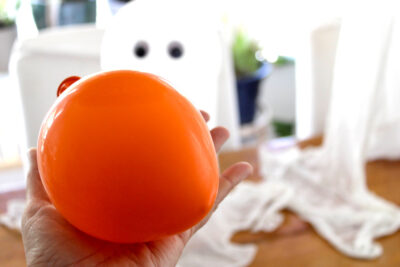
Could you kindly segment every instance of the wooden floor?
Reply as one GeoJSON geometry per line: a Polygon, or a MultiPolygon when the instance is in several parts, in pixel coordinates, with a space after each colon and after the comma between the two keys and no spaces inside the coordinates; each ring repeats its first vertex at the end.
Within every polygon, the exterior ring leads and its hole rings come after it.
{"type": "MultiPolygon", "coordinates": [[[[336,251],[325,241],[316,234],[310,226],[288,211],[284,211],[285,221],[277,230],[271,233],[258,233],[252,234],[245,231],[236,234],[231,240],[238,243],[252,243],[258,245],[258,252],[251,266],[256,267],[276,266],[283,267],[348,267],[400,267],[400,232],[378,240],[384,250],[383,256],[376,260],[370,261],[355,260],[344,256],[336,251]]],[[[375,161],[367,164],[368,187],[375,193],[395,203],[400,205],[400,161],[393,162],[385,161],[375,161]]],[[[13,267],[24,266],[24,254],[20,235],[0,227],[0,266],[13,267]]],[[[232,163],[237,161],[244,160],[251,162],[256,168],[256,175],[249,180],[256,181],[260,178],[257,176],[258,166],[258,157],[255,149],[248,149],[244,151],[224,153],[220,155],[220,161],[221,169],[224,169],[232,163]]],[[[4,211],[5,200],[13,196],[21,196],[24,192],[14,192],[13,195],[0,195],[0,212],[4,211]]],[[[321,140],[314,140],[310,143],[318,144],[321,140]]],[[[301,146],[310,145],[309,141],[301,146]]]]}

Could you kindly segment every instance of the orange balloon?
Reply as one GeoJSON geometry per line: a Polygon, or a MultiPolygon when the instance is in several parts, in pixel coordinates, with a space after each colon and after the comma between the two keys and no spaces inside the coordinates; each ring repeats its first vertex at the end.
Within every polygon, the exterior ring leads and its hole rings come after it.
{"type": "Polygon", "coordinates": [[[50,199],[56,208],[66,220],[82,231],[97,238],[118,243],[128,243],[152,241],[184,231],[195,225],[208,214],[214,203],[218,189],[218,164],[211,136],[199,111],[186,99],[160,78],[150,74],[124,70],[99,73],[76,81],[77,77],[65,80],[67,85],[60,84],[59,90],[61,94],[46,116],[42,125],[38,141],[38,164],[42,181],[50,199]]]}

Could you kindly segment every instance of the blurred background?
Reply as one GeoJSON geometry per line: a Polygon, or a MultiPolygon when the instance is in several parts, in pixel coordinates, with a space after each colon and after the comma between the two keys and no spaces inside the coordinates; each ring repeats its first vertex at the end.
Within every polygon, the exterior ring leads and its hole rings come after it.
{"type": "MultiPolygon", "coordinates": [[[[271,142],[277,146],[290,144],[321,133],[323,127],[330,87],[332,68],[344,1],[316,1],[237,0],[233,1],[206,1],[202,4],[200,25],[213,18],[216,22],[211,25],[222,38],[222,54],[229,56],[222,58],[222,64],[232,72],[234,77],[233,118],[239,126],[229,130],[237,132],[238,143],[225,149],[235,149],[256,145],[262,142],[271,142]]],[[[0,0],[0,171],[0,191],[24,185],[21,164],[26,148],[35,144],[41,120],[55,98],[55,93],[59,83],[69,75],[85,75],[101,70],[100,60],[102,39],[105,30],[116,13],[130,1],[118,0],[0,0]]],[[[211,69],[215,63],[211,57],[208,63],[202,63],[201,69],[211,69]]],[[[171,12],[177,12],[178,7],[171,5],[171,12]]],[[[153,19],[154,24],[161,23],[153,19]]]]}

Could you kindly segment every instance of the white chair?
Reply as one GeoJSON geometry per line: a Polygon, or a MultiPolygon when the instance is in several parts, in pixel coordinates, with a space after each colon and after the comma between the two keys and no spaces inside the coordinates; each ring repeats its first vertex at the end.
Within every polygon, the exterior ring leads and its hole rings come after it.
{"type": "Polygon", "coordinates": [[[320,134],[323,132],[329,107],[332,84],[336,51],[340,29],[340,20],[333,20],[317,27],[310,31],[309,35],[305,35],[303,39],[304,43],[300,45],[298,56],[296,60],[296,137],[301,140],[320,134]]]}
{"type": "MultiPolygon", "coordinates": [[[[334,66],[337,58],[337,49],[339,45],[341,25],[341,21],[337,19],[321,25],[315,28],[310,32],[309,36],[305,36],[304,40],[307,40],[302,47],[301,52],[296,60],[296,137],[301,140],[317,135],[323,134],[328,122],[328,112],[330,108],[333,82],[336,73],[342,71],[334,66]]],[[[400,142],[387,142],[387,140],[397,140],[396,137],[400,135],[400,123],[398,114],[396,110],[398,95],[399,90],[389,90],[380,103],[382,105],[379,110],[382,117],[372,130],[367,151],[367,158],[371,160],[382,158],[397,159],[400,154],[400,142]]],[[[389,85],[397,85],[396,75],[390,73],[385,76],[389,85]]],[[[365,62],[359,64],[355,64],[352,71],[356,74],[365,67],[365,62]]],[[[392,68],[397,63],[392,57],[388,63],[392,68]]],[[[397,39],[393,41],[395,48],[397,39]]],[[[398,50],[392,50],[399,54],[398,50]]],[[[376,67],[371,64],[371,68],[376,67]]],[[[382,88],[385,86],[381,84],[382,88]]]]}
{"type": "Polygon", "coordinates": [[[77,26],[44,30],[37,37],[16,42],[10,61],[10,75],[19,89],[19,95],[21,102],[23,118],[23,127],[24,131],[21,138],[21,150],[24,163],[25,161],[25,152],[28,147],[36,147],[38,135],[42,120],[49,109],[56,99],[56,92],[59,85],[62,80],[69,76],[75,75],[82,76],[100,71],[100,47],[103,34],[103,30],[96,29],[94,26],[77,26]]]}

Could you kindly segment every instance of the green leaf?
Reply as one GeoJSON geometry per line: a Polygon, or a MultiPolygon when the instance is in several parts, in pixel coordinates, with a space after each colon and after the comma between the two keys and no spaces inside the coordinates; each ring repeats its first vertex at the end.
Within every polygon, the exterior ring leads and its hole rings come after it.
{"type": "Polygon", "coordinates": [[[260,66],[261,62],[256,59],[256,53],[259,49],[259,48],[256,42],[252,40],[245,34],[243,30],[236,31],[234,42],[232,48],[235,69],[236,75],[239,77],[249,76],[255,72],[260,66]]]}
{"type": "Polygon", "coordinates": [[[290,122],[285,122],[277,120],[274,120],[272,124],[273,124],[274,129],[275,133],[278,137],[290,136],[294,134],[294,123],[290,122]]]}
{"type": "Polygon", "coordinates": [[[19,0],[0,0],[0,27],[10,26],[10,25],[14,24],[16,11],[19,4],[19,0]]]}

